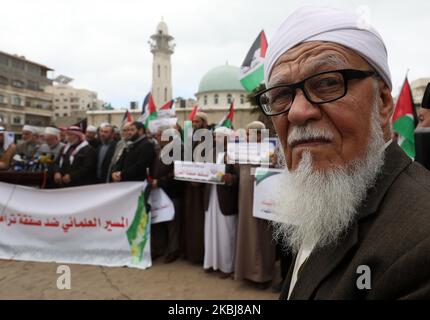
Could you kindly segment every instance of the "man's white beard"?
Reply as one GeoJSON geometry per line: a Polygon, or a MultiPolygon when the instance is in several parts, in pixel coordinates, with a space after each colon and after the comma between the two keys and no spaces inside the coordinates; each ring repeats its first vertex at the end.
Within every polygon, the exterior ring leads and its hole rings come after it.
{"type": "Polygon", "coordinates": [[[367,190],[374,185],[377,175],[384,162],[384,143],[383,132],[380,126],[376,103],[371,114],[371,131],[370,140],[365,154],[362,159],[354,161],[343,167],[322,171],[315,170],[312,166],[312,156],[309,150],[304,151],[296,171],[283,173],[283,177],[276,199],[280,212],[278,212],[281,223],[273,222],[275,239],[282,240],[284,247],[296,252],[303,244],[308,247],[322,247],[338,241],[355,220],[358,208],[366,196],[367,190]]]}

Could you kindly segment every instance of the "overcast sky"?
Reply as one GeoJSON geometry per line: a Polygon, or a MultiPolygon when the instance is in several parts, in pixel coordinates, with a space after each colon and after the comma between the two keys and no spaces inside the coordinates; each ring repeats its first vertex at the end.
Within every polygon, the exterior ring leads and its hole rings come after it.
{"type": "Polygon", "coordinates": [[[260,30],[264,29],[269,41],[277,28],[292,11],[305,4],[326,5],[341,8],[364,15],[383,37],[387,46],[394,86],[393,93],[397,94],[408,68],[410,81],[423,77],[430,77],[430,46],[427,33],[430,29],[430,1],[409,0],[396,3],[388,0],[356,1],[316,0],[303,1],[283,0],[186,0],[174,1],[158,0],[154,1],[132,0],[15,0],[3,2],[0,23],[0,50],[8,53],[23,55],[28,59],[44,64],[54,69],[53,77],[63,74],[74,78],[73,86],[96,91],[101,99],[112,103],[114,107],[124,107],[134,100],[141,101],[150,89],[151,81],[152,55],[149,50],[148,42],[162,16],[168,25],[170,34],[175,37],[176,48],[172,60],[173,96],[193,97],[202,76],[211,68],[227,63],[239,66],[260,30]]]}

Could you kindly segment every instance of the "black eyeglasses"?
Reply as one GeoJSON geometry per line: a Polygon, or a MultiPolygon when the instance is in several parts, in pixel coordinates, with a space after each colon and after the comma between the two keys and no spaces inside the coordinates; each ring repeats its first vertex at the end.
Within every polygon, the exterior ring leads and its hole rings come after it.
{"type": "Polygon", "coordinates": [[[347,94],[348,86],[348,81],[354,79],[363,79],[367,77],[377,75],[372,71],[366,71],[350,69],[339,70],[322,72],[311,76],[299,82],[293,84],[277,85],[260,92],[254,96],[256,100],[265,115],[270,116],[278,115],[289,111],[296,95],[296,91],[299,87],[308,101],[314,104],[320,104],[332,102],[341,98],[347,94]]]}

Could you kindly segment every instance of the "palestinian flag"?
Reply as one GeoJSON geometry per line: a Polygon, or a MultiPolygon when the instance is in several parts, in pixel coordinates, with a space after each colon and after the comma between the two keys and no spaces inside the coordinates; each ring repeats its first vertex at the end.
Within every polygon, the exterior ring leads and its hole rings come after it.
{"type": "Polygon", "coordinates": [[[144,103],[142,107],[142,113],[138,120],[144,124],[147,129],[148,127],[149,122],[157,118],[157,112],[156,107],[151,94],[149,93],[145,99],[144,103]]]}
{"type": "Polygon", "coordinates": [[[399,95],[396,103],[392,120],[393,130],[399,134],[398,143],[410,158],[415,156],[415,143],[414,139],[415,121],[416,117],[412,97],[411,90],[407,78],[406,78],[399,95]]]}
{"type": "Polygon", "coordinates": [[[144,102],[143,100],[141,114],[142,116],[145,113],[145,109],[148,103],[149,103],[149,99],[151,95],[151,92],[149,92],[145,97],[144,102]]]}
{"type": "Polygon", "coordinates": [[[246,91],[251,92],[260,85],[264,78],[264,59],[266,55],[267,47],[268,46],[266,38],[264,31],[262,30],[252,45],[245,58],[240,69],[240,73],[239,78],[242,85],[246,91]]]}
{"type": "Polygon", "coordinates": [[[232,101],[230,105],[230,108],[228,114],[218,123],[217,127],[224,127],[231,128],[232,126],[233,119],[234,115],[234,101],[232,101]]]}
{"type": "Polygon", "coordinates": [[[134,122],[133,121],[132,116],[128,109],[127,109],[123,117],[121,124],[121,128],[122,128],[128,123],[134,122]]]}
{"type": "Polygon", "coordinates": [[[160,108],[160,110],[168,110],[172,109],[172,108],[174,104],[174,100],[173,99],[169,101],[160,108]]]}
{"type": "Polygon", "coordinates": [[[200,109],[198,105],[195,105],[193,108],[192,112],[189,114],[188,119],[191,121],[193,121],[194,117],[195,117],[196,113],[200,111],[200,109]]]}
{"type": "Polygon", "coordinates": [[[165,104],[158,110],[158,114],[157,114],[159,118],[162,118],[175,117],[176,114],[174,106],[174,100],[172,99],[165,104]]]}

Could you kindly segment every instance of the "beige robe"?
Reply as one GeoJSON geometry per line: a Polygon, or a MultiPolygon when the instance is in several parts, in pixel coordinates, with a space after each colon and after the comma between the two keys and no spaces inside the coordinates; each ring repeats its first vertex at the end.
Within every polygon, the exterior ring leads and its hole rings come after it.
{"type": "Polygon", "coordinates": [[[272,238],[271,228],[269,226],[269,222],[265,220],[254,218],[252,213],[253,203],[254,175],[251,176],[251,165],[240,165],[240,172],[239,199],[239,216],[236,247],[235,266],[235,280],[247,279],[259,283],[264,283],[272,280],[275,272],[275,249],[276,245],[272,238]]]}

